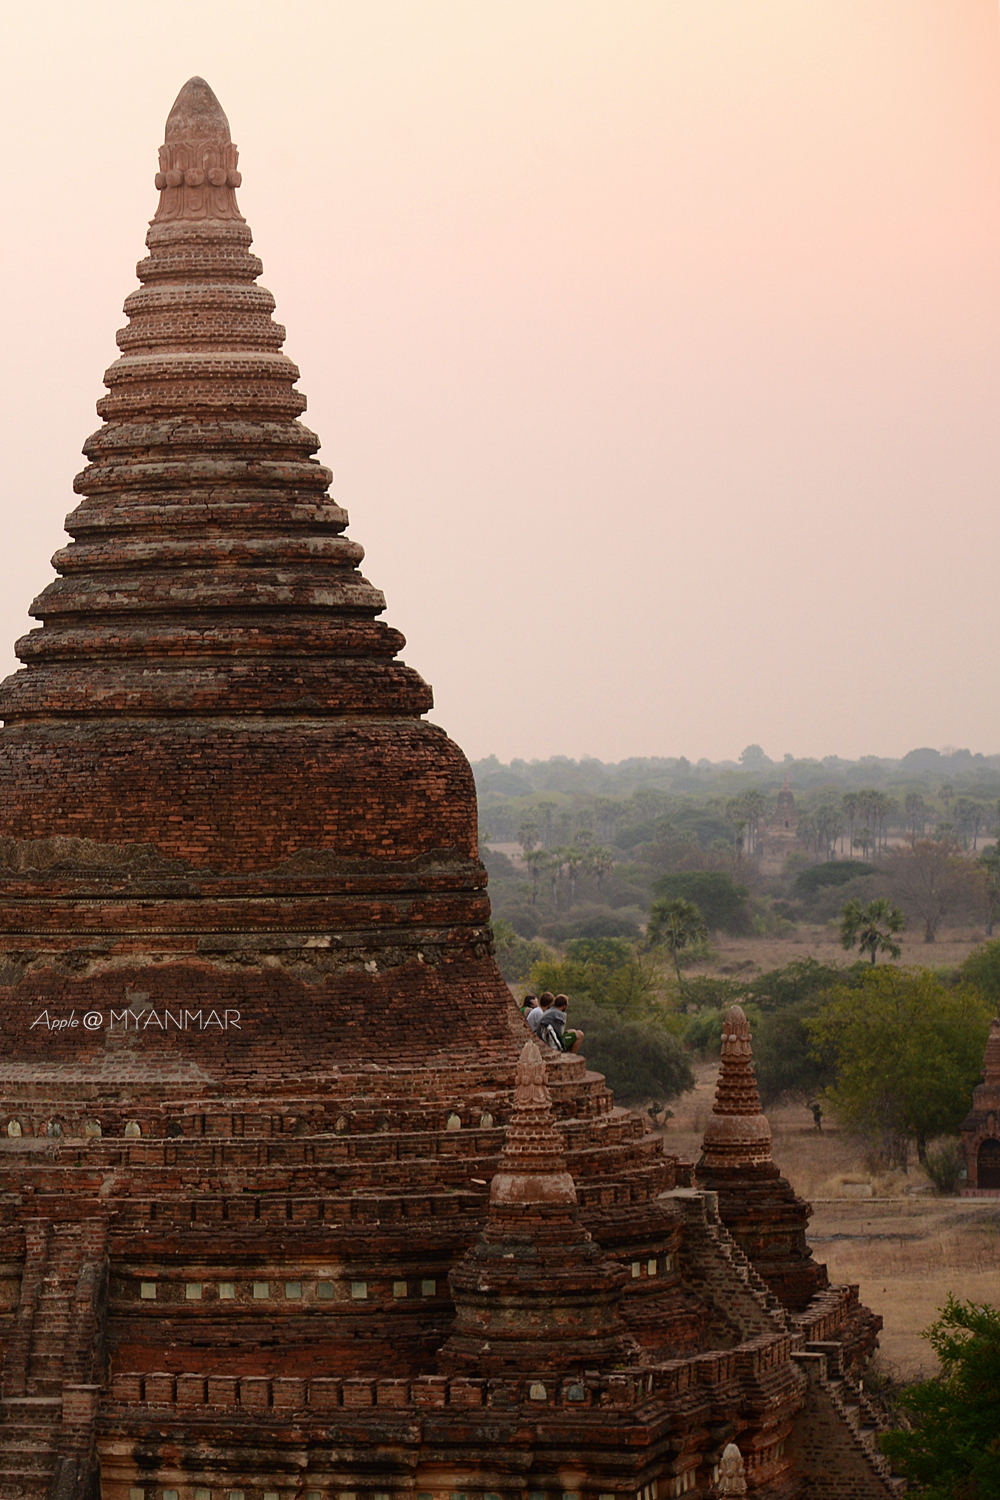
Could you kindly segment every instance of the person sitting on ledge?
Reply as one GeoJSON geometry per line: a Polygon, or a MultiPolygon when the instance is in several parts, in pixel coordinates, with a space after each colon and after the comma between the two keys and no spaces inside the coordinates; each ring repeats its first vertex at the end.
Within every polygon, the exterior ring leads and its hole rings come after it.
{"type": "Polygon", "coordinates": [[[521,1003],[521,1009],[522,1017],[527,1025],[529,1021],[529,1016],[532,1010],[537,1007],[538,1003],[537,997],[534,994],[528,993],[524,997],[521,1003]]]}
{"type": "Polygon", "coordinates": [[[543,1013],[537,1028],[539,1037],[557,1050],[577,1053],[585,1033],[579,1029],[568,1030],[566,1024],[569,999],[564,993],[554,997],[548,996],[551,1003],[543,1013]]]}
{"type": "Polygon", "coordinates": [[[545,992],[537,999],[533,1008],[526,1016],[527,1023],[531,1030],[537,1034],[544,1012],[554,1003],[554,997],[551,992],[545,992]]]}

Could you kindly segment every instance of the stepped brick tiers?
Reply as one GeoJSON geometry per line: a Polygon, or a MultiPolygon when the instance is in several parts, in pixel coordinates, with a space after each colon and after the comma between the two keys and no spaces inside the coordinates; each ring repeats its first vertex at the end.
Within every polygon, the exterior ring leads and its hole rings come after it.
{"type": "Polygon", "coordinates": [[[961,1128],[962,1145],[966,1167],[966,1178],[962,1196],[1000,1197],[1000,1017],[993,1019],[985,1050],[982,1082],[973,1090],[973,1105],[961,1128]]]}
{"type": "Polygon", "coordinates": [[[241,180],[226,118],[207,84],[192,78],[170,112],[156,182],[161,195],[83,472],[56,575],[31,610],[41,625],[17,645],[23,666],[0,691],[0,1500],[650,1500],[746,1491],[765,1500],[887,1495],[895,1485],[869,1450],[873,1417],[851,1374],[862,1344],[856,1289],[829,1286],[804,1249],[805,1210],[772,1168],[739,1027],[729,1026],[719,1120],[707,1141],[701,1181],[610,1094],[582,1056],[541,1054],[526,1033],[492,957],[472,776],[461,751],[426,718],[431,691],[398,657],[403,638],[385,623],[311,435],[235,193],[241,180]]]}

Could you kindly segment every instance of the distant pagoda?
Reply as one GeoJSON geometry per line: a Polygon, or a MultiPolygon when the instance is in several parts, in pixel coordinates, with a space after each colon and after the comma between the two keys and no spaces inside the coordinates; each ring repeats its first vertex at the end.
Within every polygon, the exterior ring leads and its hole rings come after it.
{"type": "Polygon", "coordinates": [[[984,1054],[983,1081],[974,1088],[972,1108],[961,1126],[962,1147],[966,1165],[966,1178],[963,1189],[965,1196],[1000,1196],[1000,1017],[993,1019],[984,1054]]]}
{"type": "Polygon", "coordinates": [[[397,658],[404,639],[379,619],[385,601],[357,570],[362,557],[299,417],[305,408],[234,192],[241,182],[226,117],[206,82],[191,78],[170,112],[156,180],[161,196],[94,434],[56,574],[31,610],[42,626],[17,644],[23,665],[0,692],[0,1500],[600,1500],[655,1500],[745,1483],[759,1500],[883,1496],[895,1492],[840,1400],[859,1357],[855,1288],[824,1288],[806,1302],[799,1265],[793,1306],[768,1291],[715,1210],[746,1174],[754,1204],[779,1199],[782,1232],[805,1221],[756,1156],[725,1162],[718,1197],[612,1096],[582,1056],[538,1053],[493,960],[473,779],[462,752],[426,718],[431,690],[397,658]]]}

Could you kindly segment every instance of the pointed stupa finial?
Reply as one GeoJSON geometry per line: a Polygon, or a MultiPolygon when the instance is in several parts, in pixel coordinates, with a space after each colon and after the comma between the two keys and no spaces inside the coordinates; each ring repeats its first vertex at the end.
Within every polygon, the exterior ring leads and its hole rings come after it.
{"type": "Polygon", "coordinates": [[[159,152],[159,169],[154,180],[162,196],[153,222],[194,221],[209,219],[243,220],[236,203],[235,190],[241,183],[237,148],[232,142],[228,119],[212,89],[204,79],[194,76],[186,82],[176,98],[166,121],[164,143],[159,152]]]}
{"type": "Polygon", "coordinates": [[[213,141],[224,144],[231,143],[229,122],[215,93],[204,79],[196,75],[187,81],[178,94],[168,115],[165,128],[165,143],[169,145],[197,140],[213,141]]]}
{"type": "Polygon", "coordinates": [[[992,1085],[1000,1085],[1000,1017],[994,1017],[991,1026],[984,1054],[984,1083],[992,1085]]]}
{"type": "Polygon", "coordinates": [[[771,1156],[771,1133],[769,1123],[763,1114],[753,1068],[750,1026],[741,1006],[733,1004],[727,1013],[722,1030],[721,1064],[712,1116],[705,1132],[703,1147],[705,1165],[715,1167],[769,1161],[771,1156]]]}
{"type": "Polygon", "coordinates": [[[491,1205],[496,1206],[530,1203],[576,1205],[577,1199],[573,1177],[566,1168],[562,1140],[556,1128],[546,1081],[546,1065],[538,1045],[530,1040],[524,1045],[517,1064],[513,1112],[496,1174],[491,1183],[491,1205]]]}
{"type": "Polygon", "coordinates": [[[717,1493],[721,1497],[734,1497],[747,1495],[744,1460],[736,1443],[729,1443],[724,1450],[719,1471],[719,1481],[717,1493]]]}

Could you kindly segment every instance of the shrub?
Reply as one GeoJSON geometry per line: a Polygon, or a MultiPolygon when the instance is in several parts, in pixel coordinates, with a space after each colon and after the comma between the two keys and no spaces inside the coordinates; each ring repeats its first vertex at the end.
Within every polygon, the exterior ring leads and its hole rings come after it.
{"type": "Polygon", "coordinates": [[[521,983],[526,980],[533,966],[551,956],[551,950],[543,943],[537,940],[528,940],[520,936],[511,923],[498,917],[492,923],[496,961],[507,984],[521,983]]]}
{"type": "Polygon", "coordinates": [[[604,1074],[610,1087],[621,1101],[633,1103],[649,1100],[668,1101],[692,1087],[694,1082],[689,1060],[681,1044],[660,1018],[650,1012],[631,1014],[582,999],[571,1006],[569,1026],[579,1025],[586,1034],[581,1049],[591,1068],[604,1074]]]}
{"type": "Polygon", "coordinates": [[[959,1139],[947,1136],[927,1149],[925,1170],[937,1192],[943,1195],[951,1195],[956,1192],[960,1178],[961,1169],[964,1164],[959,1139]]]}
{"type": "Polygon", "coordinates": [[[907,1419],[906,1429],[883,1434],[879,1446],[911,1483],[913,1493],[931,1500],[987,1500],[1000,1494],[1000,1435],[996,1419],[1000,1394],[1000,1311],[985,1304],[958,1302],[952,1296],[926,1335],[940,1360],[941,1370],[935,1378],[910,1386],[899,1398],[907,1419]]]}
{"type": "Polygon", "coordinates": [[[810,897],[824,887],[838,887],[856,878],[873,874],[875,870],[859,861],[851,860],[837,860],[811,866],[800,872],[794,880],[794,890],[799,897],[810,897]]]}

